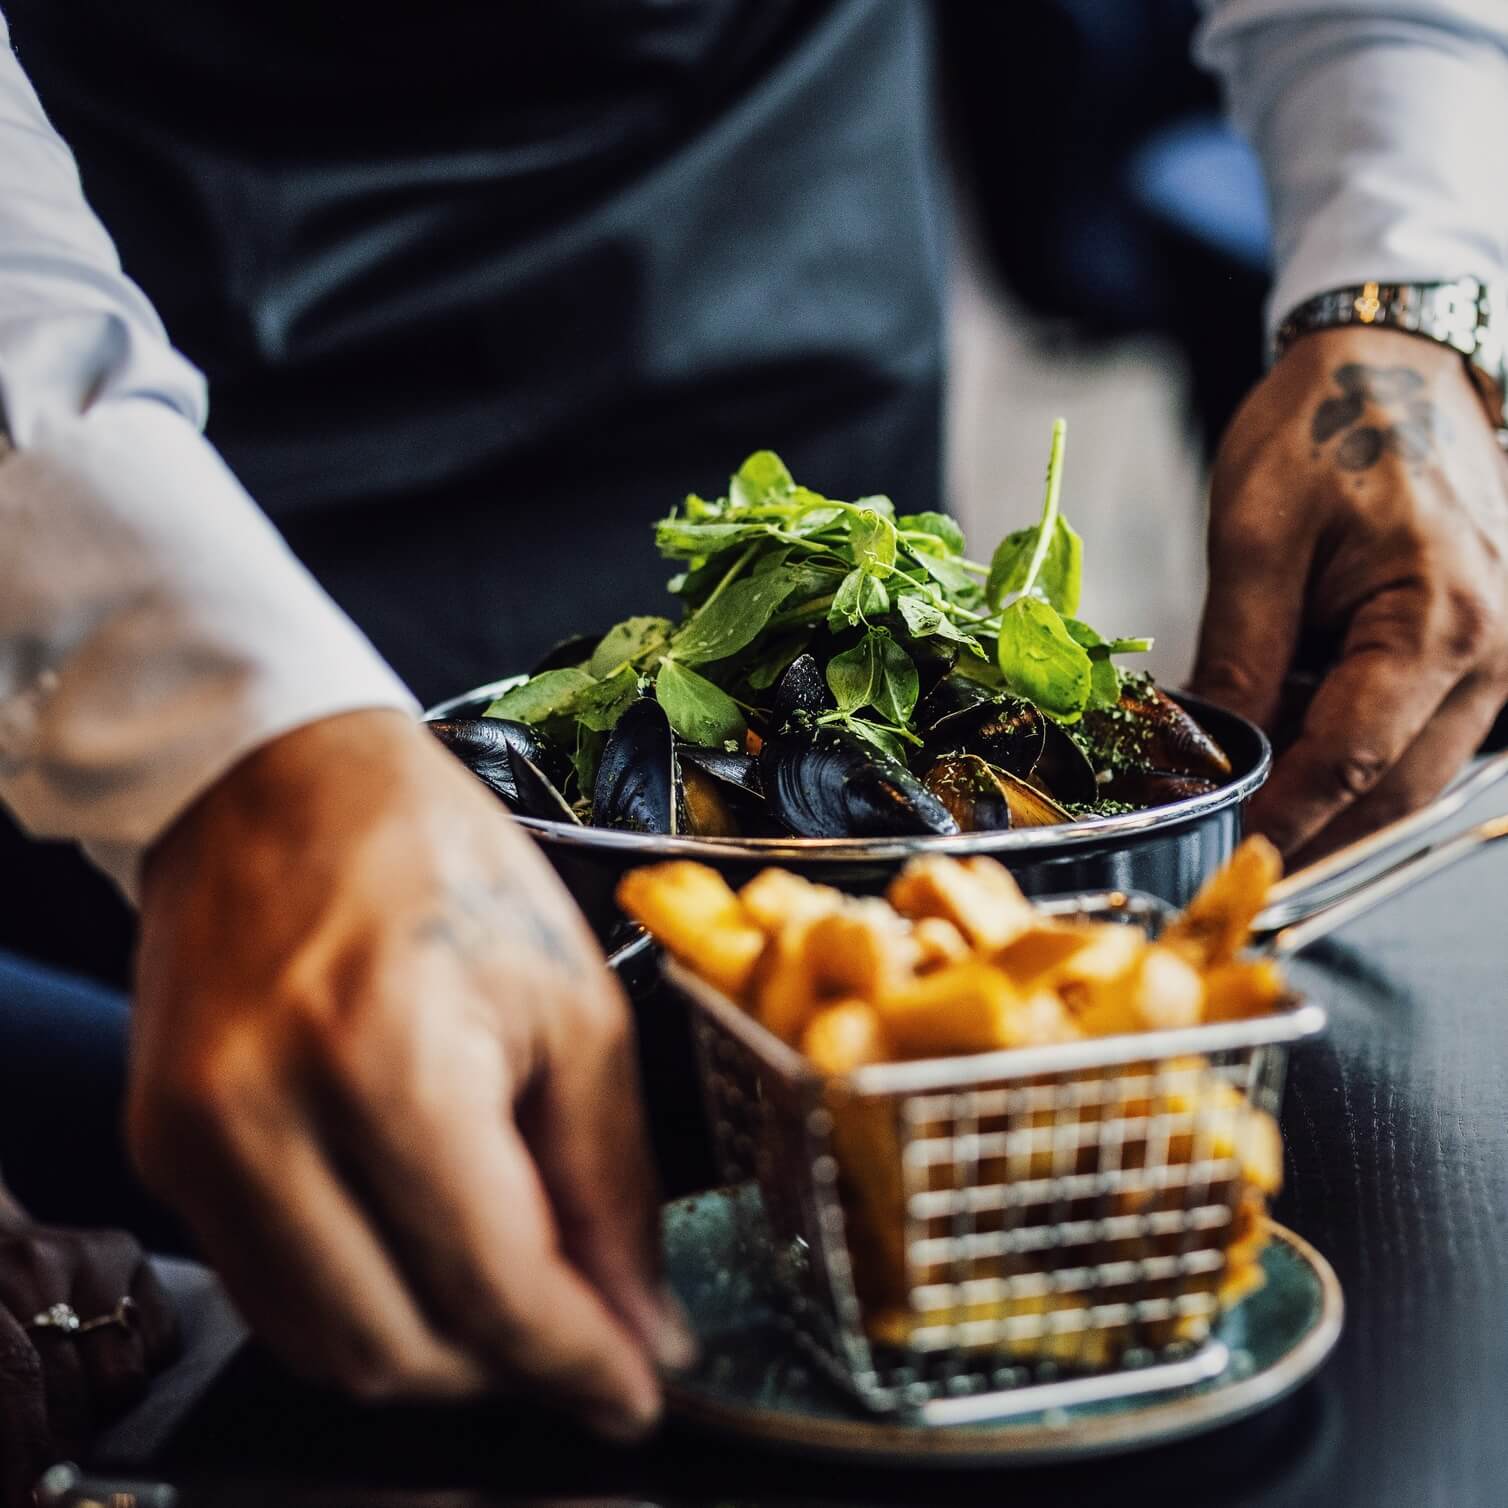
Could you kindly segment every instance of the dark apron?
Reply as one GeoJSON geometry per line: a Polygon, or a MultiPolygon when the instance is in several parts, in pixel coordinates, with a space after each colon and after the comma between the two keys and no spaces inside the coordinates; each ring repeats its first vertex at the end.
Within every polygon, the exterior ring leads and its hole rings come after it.
{"type": "Polygon", "coordinates": [[[340,5],[333,0],[7,0],[13,42],[54,122],[76,151],[86,191],[176,342],[211,378],[211,437],[300,555],[425,701],[522,667],[556,639],[667,603],[648,525],[688,490],[717,491],[746,451],[771,445],[813,486],[843,497],[888,491],[908,510],[939,507],[945,251],[930,106],[930,20],[922,0],[386,0],[340,5]]]}

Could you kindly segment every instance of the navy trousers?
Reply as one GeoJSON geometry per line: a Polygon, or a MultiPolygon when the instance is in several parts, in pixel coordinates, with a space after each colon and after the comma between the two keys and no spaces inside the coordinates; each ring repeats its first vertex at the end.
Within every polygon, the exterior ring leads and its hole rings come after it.
{"type": "Polygon", "coordinates": [[[155,1249],[183,1247],[181,1235],[170,1217],[143,1191],[125,1156],[122,1128],[130,1009],[125,995],[84,978],[0,952],[0,1175],[21,1203],[39,1220],[67,1225],[126,1228],[155,1249]]]}

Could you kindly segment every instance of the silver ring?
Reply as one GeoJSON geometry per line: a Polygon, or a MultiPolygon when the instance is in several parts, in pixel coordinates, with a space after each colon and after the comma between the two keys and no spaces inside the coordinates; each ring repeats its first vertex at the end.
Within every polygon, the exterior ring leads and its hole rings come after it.
{"type": "Polygon", "coordinates": [[[134,1299],[124,1295],[109,1313],[82,1321],[72,1306],[65,1302],[55,1303],[32,1317],[28,1328],[39,1330],[55,1330],[65,1336],[72,1337],[115,1326],[127,1331],[134,1329],[136,1305],[134,1299]]]}

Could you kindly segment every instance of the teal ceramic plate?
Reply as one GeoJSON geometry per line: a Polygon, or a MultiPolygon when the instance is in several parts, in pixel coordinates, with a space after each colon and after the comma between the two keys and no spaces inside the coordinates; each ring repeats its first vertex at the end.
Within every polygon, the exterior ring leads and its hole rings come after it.
{"type": "Polygon", "coordinates": [[[1217,1378],[1177,1390],[942,1428],[866,1414],[793,1349],[768,1292],[769,1255],[748,1219],[738,1218],[740,1194],[716,1191],[673,1202],[663,1212],[667,1272],[698,1333],[704,1356],[695,1371],[669,1384],[669,1407],[683,1418],[772,1444],[832,1455],[960,1465],[1039,1462],[1136,1449],[1192,1435],[1249,1415],[1293,1390],[1319,1367],[1341,1334],[1342,1292],[1329,1264],[1302,1239],[1274,1222],[1262,1261],[1267,1284],[1223,1317],[1215,1335],[1230,1349],[1231,1362],[1217,1378]]]}

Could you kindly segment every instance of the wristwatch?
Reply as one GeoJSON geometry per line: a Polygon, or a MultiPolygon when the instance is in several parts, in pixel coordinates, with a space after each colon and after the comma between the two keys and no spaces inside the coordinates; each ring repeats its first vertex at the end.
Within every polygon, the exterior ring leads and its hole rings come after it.
{"type": "Polygon", "coordinates": [[[1508,450],[1508,287],[1472,277],[1455,280],[1420,284],[1369,283],[1322,293],[1292,310],[1280,324],[1273,342],[1273,360],[1281,357],[1296,338],[1315,331],[1347,326],[1387,327],[1440,343],[1462,354],[1468,365],[1468,371],[1486,403],[1500,443],[1508,450]]]}

